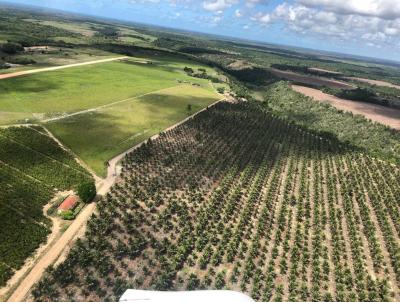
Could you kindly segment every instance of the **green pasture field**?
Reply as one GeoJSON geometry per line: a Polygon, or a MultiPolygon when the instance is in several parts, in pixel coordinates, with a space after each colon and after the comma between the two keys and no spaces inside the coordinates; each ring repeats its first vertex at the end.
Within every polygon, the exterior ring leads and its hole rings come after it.
{"type": "MultiPolygon", "coordinates": [[[[190,77],[183,72],[183,67],[188,66],[195,68],[204,67],[187,61],[172,61],[162,58],[151,60],[153,64],[136,63],[132,60],[121,62],[113,62],[82,66],[12,78],[0,80],[0,125],[8,124],[12,121],[16,123],[26,118],[33,122],[41,121],[39,117],[44,118],[89,109],[130,98],[177,85],[179,81],[197,83],[206,89],[213,90],[210,84],[207,80],[190,77]],[[1,112],[8,116],[3,120],[1,112]],[[12,119],[12,114],[16,114],[16,120],[12,119]]],[[[208,68],[210,75],[215,71],[208,68]]]]}
{"type": "Polygon", "coordinates": [[[222,96],[210,90],[186,84],[166,89],[96,111],[78,115],[48,123],[46,127],[83,160],[100,176],[105,176],[105,162],[113,157],[178,122],[193,113],[222,98],[222,96]],[[188,104],[192,106],[188,111],[188,104]]]}

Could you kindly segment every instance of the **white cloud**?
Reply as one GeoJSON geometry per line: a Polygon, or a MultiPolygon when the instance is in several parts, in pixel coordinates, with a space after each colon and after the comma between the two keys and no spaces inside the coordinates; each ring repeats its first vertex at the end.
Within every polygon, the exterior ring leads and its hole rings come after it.
{"type": "MultiPolygon", "coordinates": [[[[316,36],[323,41],[323,38],[335,39],[341,42],[349,41],[354,42],[358,41],[368,45],[381,46],[398,47],[400,36],[400,19],[384,19],[377,16],[361,14],[345,14],[331,10],[326,10],[323,4],[334,1],[322,0],[317,2],[322,4],[318,6],[310,5],[318,1],[310,0],[298,0],[308,5],[283,3],[275,8],[272,12],[262,13],[256,13],[251,20],[258,22],[262,26],[276,22],[281,23],[286,29],[308,37],[316,36]]],[[[335,4],[343,1],[338,0],[335,4]]],[[[352,0],[347,1],[352,3],[352,0]]]]}
{"type": "Polygon", "coordinates": [[[214,0],[210,1],[204,1],[203,4],[203,8],[206,10],[215,12],[216,11],[220,11],[224,10],[229,7],[230,7],[234,4],[238,3],[238,0],[214,0]]]}
{"type": "Polygon", "coordinates": [[[351,14],[375,17],[386,19],[393,19],[400,18],[400,0],[297,0],[298,3],[308,7],[317,8],[327,11],[335,12],[341,14],[351,14]]]}

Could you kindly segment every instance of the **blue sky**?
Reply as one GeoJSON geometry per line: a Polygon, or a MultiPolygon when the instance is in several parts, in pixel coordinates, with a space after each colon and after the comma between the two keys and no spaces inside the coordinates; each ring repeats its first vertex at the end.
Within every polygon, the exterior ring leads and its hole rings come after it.
{"type": "Polygon", "coordinates": [[[196,31],[288,45],[397,60],[400,60],[400,0],[242,0],[83,0],[17,0],[8,2],[48,7],[87,14],[196,31]]]}

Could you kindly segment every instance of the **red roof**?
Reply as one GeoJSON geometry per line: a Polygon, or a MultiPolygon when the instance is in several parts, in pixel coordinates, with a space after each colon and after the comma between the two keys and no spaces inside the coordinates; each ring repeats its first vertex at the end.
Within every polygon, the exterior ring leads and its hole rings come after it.
{"type": "Polygon", "coordinates": [[[69,210],[73,209],[75,207],[79,200],[79,197],[76,195],[70,195],[64,200],[58,208],[60,210],[66,211],[69,210]]]}

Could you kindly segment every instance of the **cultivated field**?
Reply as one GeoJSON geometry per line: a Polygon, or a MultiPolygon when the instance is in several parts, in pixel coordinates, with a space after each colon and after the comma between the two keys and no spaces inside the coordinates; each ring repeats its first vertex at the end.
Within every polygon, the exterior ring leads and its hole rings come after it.
{"type": "Polygon", "coordinates": [[[186,84],[164,89],[119,103],[112,106],[107,106],[97,110],[46,123],[46,127],[53,133],[67,146],[93,169],[99,176],[105,176],[106,170],[105,162],[120,153],[158,133],[188,116],[223,97],[207,89],[186,84]]]}
{"type": "Polygon", "coordinates": [[[98,212],[88,223],[85,238],[77,243],[66,260],[46,275],[33,292],[35,301],[74,300],[98,301],[115,300],[127,288],[184,289],[229,288],[247,292],[257,301],[382,301],[399,300],[400,271],[399,244],[400,226],[399,221],[400,209],[398,203],[400,172],[396,167],[362,154],[333,140],[320,137],[272,116],[255,103],[220,103],[126,156],[120,179],[110,192],[98,205],[98,212]]]}
{"type": "Polygon", "coordinates": [[[388,126],[395,129],[400,130],[400,110],[378,105],[362,102],[343,99],[325,93],[317,89],[296,85],[292,85],[292,88],[296,91],[301,93],[318,101],[325,102],[329,103],[335,107],[340,110],[348,111],[353,113],[362,115],[371,120],[388,126]]]}
{"type": "Polygon", "coordinates": [[[41,127],[12,127],[0,130],[0,181],[1,185],[0,198],[0,285],[4,285],[15,270],[22,266],[25,260],[46,238],[51,228],[50,222],[43,214],[43,206],[52,198],[56,191],[66,191],[83,182],[92,178],[85,169],[80,166],[70,154],[62,149],[55,141],[51,139],[41,127]]]}

